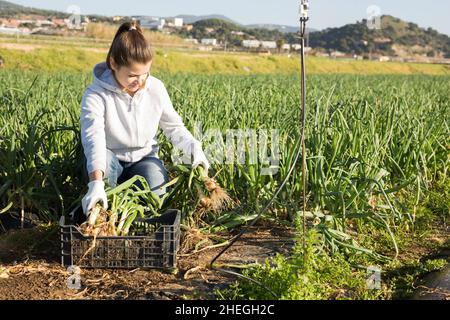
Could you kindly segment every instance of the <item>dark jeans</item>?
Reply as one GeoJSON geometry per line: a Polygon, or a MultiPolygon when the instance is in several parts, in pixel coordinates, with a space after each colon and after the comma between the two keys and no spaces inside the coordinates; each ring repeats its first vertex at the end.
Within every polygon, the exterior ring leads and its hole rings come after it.
{"type": "MultiPolygon", "coordinates": [[[[106,183],[113,187],[126,181],[136,175],[139,175],[145,178],[151,190],[159,196],[161,196],[166,193],[166,188],[160,188],[169,181],[168,173],[162,161],[158,158],[151,156],[147,156],[136,162],[128,162],[120,161],[112,151],[107,150],[107,159],[106,170],[104,178],[106,183]]],[[[137,181],[136,185],[142,188],[141,184],[137,181]]]]}

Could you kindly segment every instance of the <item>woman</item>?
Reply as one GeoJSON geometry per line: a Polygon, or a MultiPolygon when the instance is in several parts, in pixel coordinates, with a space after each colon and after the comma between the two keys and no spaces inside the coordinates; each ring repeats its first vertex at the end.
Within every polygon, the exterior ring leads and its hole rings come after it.
{"type": "Polygon", "coordinates": [[[115,36],[105,62],[96,65],[94,69],[94,81],[86,90],[83,96],[80,119],[82,143],[87,162],[87,171],[89,178],[88,191],[82,200],[83,211],[87,215],[96,203],[101,203],[106,210],[108,206],[105,190],[104,178],[112,187],[136,175],[144,176],[152,191],[161,196],[165,191],[162,187],[168,180],[167,171],[158,156],[157,130],[159,126],[174,145],[193,157],[193,167],[201,165],[208,171],[209,164],[200,144],[184,126],[181,118],[174,109],[164,84],[156,78],[150,75],[153,55],[150,45],[145,38],[139,25],[135,22],[129,22],[121,25],[115,36]]]}

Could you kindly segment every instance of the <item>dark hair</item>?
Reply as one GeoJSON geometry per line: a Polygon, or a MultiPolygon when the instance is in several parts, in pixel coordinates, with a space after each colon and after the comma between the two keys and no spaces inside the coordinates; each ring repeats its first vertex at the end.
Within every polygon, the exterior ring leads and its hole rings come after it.
{"type": "Polygon", "coordinates": [[[111,66],[110,62],[112,58],[117,66],[130,66],[131,62],[147,63],[153,60],[153,53],[149,42],[145,38],[141,28],[136,21],[132,21],[121,24],[114,38],[107,56],[106,63],[111,70],[111,66]]]}

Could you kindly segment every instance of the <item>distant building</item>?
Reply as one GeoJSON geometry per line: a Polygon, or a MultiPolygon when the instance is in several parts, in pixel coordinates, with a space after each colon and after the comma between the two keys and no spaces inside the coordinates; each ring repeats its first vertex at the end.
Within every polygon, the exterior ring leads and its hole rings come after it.
{"type": "Polygon", "coordinates": [[[46,17],[41,15],[29,15],[27,16],[23,19],[34,20],[46,20],[46,17]]]}
{"type": "Polygon", "coordinates": [[[36,24],[37,22],[36,20],[24,19],[20,20],[17,20],[19,24],[36,24]]]}
{"type": "Polygon", "coordinates": [[[364,57],[354,54],[342,54],[344,55],[340,55],[333,58],[339,59],[346,60],[362,60],[363,58],[364,57]]]}
{"type": "Polygon", "coordinates": [[[291,45],[289,44],[283,44],[281,49],[287,51],[289,51],[291,49],[291,45]]]}
{"type": "Polygon", "coordinates": [[[182,28],[183,26],[183,19],[181,18],[165,18],[165,26],[171,28],[182,28]]]}
{"type": "Polygon", "coordinates": [[[217,46],[217,39],[204,38],[200,40],[202,45],[213,46],[217,46]]]}
{"type": "Polygon", "coordinates": [[[381,37],[379,38],[375,38],[374,41],[376,43],[390,43],[393,41],[389,38],[385,38],[381,37]]]}
{"type": "Polygon", "coordinates": [[[21,29],[17,28],[1,27],[0,28],[0,33],[7,34],[22,34],[24,33],[21,29]]]}
{"type": "Polygon", "coordinates": [[[2,25],[3,27],[12,28],[18,28],[21,23],[19,20],[15,19],[8,19],[10,20],[3,21],[2,25]]]}
{"type": "Polygon", "coordinates": [[[166,20],[158,17],[142,16],[137,16],[132,19],[137,20],[142,28],[152,30],[157,30],[162,31],[166,24],[166,20]]]}
{"type": "Polygon", "coordinates": [[[258,40],[243,40],[242,42],[242,46],[245,48],[259,48],[260,46],[260,41],[258,40]]]}
{"type": "Polygon", "coordinates": [[[51,27],[55,26],[54,22],[47,20],[38,20],[34,22],[36,23],[35,24],[39,27],[51,27]]]}
{"type": "Polygon", "coordinates": [[[194,44],[198,44],[198,40],[197,39],[193,39],[189,38],[190,39],[184,39],[185,42],[194,44]]]}
{"type": "Polygon", "coordinates": [[[185,25],[183,25],[183,29],[189,32],[190,31],[193,29],[193,25],[189,24],[185,25]]]}
{"type": "Polygon", "coordinates": [[[184,27],[183,26],[183,19],[181,18],[174,18],[174,26],[178,28],[184,27]]]}
{"type": "Polygon", "coordinates": [[[327,53],[323,52],[316,52],[314,55],[317,57],[327,57],[327,58],[331,56],[327,53]]]}
{"type": "Polygon", "coordinates": [[[60,27],[64,27],[66,25],[64,21],[64,19],[59,19],[55,18],[51,20],[53,21],[51,22],[53,22],[55,26],[60,27]]]}
{"type": "Polygon", "coordinates": [[[277,49],[277,45],[275,41],[261,41],[261,47],[265,49],[277,49]]]}
{"type": "Polygon", "coordinates": [[[338,51],[334,51],[330,53],[330,57],[333,58],[343,58],[347,55],[343,52],[338,51]]]}
{"type": "MultiPolygon", "coordinates": [[[[371,60],[376,60],[382,62],[387,62],[391,60],[391,58],[387,56],[385,56],[378,54],[372,54],[370,57],[371,60]]],[[[413,62],[412,60],[411,62],[413,62]]]]}

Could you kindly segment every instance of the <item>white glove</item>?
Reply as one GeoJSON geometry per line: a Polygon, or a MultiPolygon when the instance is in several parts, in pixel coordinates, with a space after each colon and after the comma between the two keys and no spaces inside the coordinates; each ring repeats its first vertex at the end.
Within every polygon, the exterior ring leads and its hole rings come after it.
{"type": "Polygon", "coordinates": [[[89,210],[93,208],[96,204],[100,202],[105,210],[107,210],[108,206],[106,193],[104,189],[104,182],[99,180],[95,180],[88,183],[88,190],[87,194],[83,197],[82,202],[82,206],[84,214],[88,217],[89,210]]]}
{"type": "Polygon", "coordinates": [[[193,148],[193,162],[192,166],[195,170],[196,167],[200,165],[204,168],[207,173],[210,165],[201,147],[197,146],[193,148]]]}

